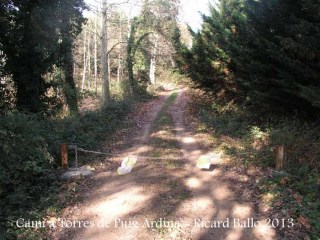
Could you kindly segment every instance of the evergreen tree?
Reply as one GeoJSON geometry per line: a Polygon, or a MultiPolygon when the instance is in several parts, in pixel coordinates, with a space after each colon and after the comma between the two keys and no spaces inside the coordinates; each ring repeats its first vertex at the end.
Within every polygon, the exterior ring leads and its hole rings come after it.
{"type": "MultiPolygon", "coordinates": [[[[6,58],[4,69],[6,74],[11,75],[17,89],[16,102],[18,109],[33,112],[39,112],[45,110],[44,100],[46,91],[50,85],[45,81],[43,76],[50,71],[51,71],[54,65],[58,66],[64,69],[66,84],[69,88],[74,89],[74,85],[72,75],[72,68],[71,49],[74,36],[79,33],[83,19],[81,12],[85,6],[82,0],[74,0],[70,1],[62,0],[37,0],[29,1],[9,0],[1,3],[0,29],[0,46],[1,46],[6,58]]],[[[71,101],[66,93],[66,97],[71,109],[75,110],[75,100],[71,101]]]]}
{"type": "Polygon", "coordinates": [[[180,47],[179,51],[189,75],[200,84],[214,89],[218,91],[222,90],[234,98],[240,99],[248,105],[268,111],[278,111],[297,112],[303,115],[312,115],[320,110],[320,63],[319,58],[320,10],[320,2],[313,0],[285,1],[221,0],[218,9],[211,7],[210,16],[203,16],[202,30],[198,33],[193,33],[193,47],[189,50],[180,47]]]}
{"type": "Polygon", "coordinates": [[[251,56],[251,67],[247,67],[250,74],[250,78],[247,84],[250,84],[252,89],[249,94],[253,101],[266,103],[269,107],[273,107],[277,106],[290,111],[294,110],[303,113],[312,113],[319,110],[320,86],[320,64],[319,52],[320,16],[319,12],[320,4],[318,1],[310,0],[304,0],[294,1],[287,0],[283,1],[260,1],[262,2],[249,1],[248,6],[248,15],[251,20],[251,26],[253,33],[250,37],[251,51],[255,53],[251,56]]]}

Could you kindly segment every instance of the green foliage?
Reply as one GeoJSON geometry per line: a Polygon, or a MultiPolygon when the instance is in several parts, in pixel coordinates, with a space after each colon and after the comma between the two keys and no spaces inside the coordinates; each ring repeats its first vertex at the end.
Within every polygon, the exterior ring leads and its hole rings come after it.
{"type": "Polygon", "coordinates": [[[173,34],[174,27],[176,24],[178,12],[178,0],[162,0],[150,1],[148,0],[143,2],[143,3],[140,15],[136,17],[132,20],[130,32],[127,45],[127,57],[126,62],[127,64],[129,81],[133,92],[137,93],[139,87],[146,87],[150,81],[149,77],[150,63],[151,58],[156,57],[157,70],[160,65],[167,65],[167,68],[171,64],[169,56],[171,55],[172,47],[171,39],[173,34]],[[156,56],[154,56],[155,41],[157,41],[157,45],[156,56]],[[144,84],[138,86],[137,81],[144,84]],[[153,39],[156,35],[157,40],[153,39]],[[135,69],[136,74],[133,73],[135,69]]]}
{"type": "Polygon", "coordinates": [[[160,83],[177,84],[191,84],[191,83],[190,79],[187,78],[183,75],[176,71],[169,71],[165,68],[166,69],[160,68],[159,67],[159,72],[160,74],[158,78],[160,83]]]}
{"type": "MultiPolygon", "coordinates": [[[[287,213],[290,217],[298,220],[295,220],[295,224],[300,224],[299,219],[302,216],[312,228],[307,230],[311,238],[316,240],[320,234],[320,225],[318,220],[320,217],[320,204],[318,200],[320,196],[320,174],[318,170],[313,169],[309,169],[306,167],[295,168],[295,171],[290,174],[265,177],[263,181],[259,185],[259,189],[263,194],[270,193],[276,196],[273,200],[273,204],[277,203],[281,203],[277,210],[287,213]]],[[[302,224],[304,229],[306,226],[302,224]]]]}
{"type": "Polygon", "coordinates": [[[284,144],[286,151],[286,161],[285,168],[289,171],[294,172],[297,167],[302,167],[306,165],[320,170],[319,160],[320,152],[320,137],[318,124],[310,122],[304,123],[297,119],[281,119],[277,118],[271,119],[255,117],[246,110],[240,109],[236,107],[232,108],[221,105],[214,104],[212,108],[205,106],[201,107],[199,113],[200,118],[205,122],[210,129],[214,129],[216,136],[228,136],[236,141],[227,145],[222,139],[221,143],[225,150],[237,160],[241,159],[249,163],[254,163],[255,165],[273,167],[275,166],[275,148],[280,145],[284,144]]]}
{"type": "MultiPolygon", "coordinates": [[[[16,229],[10,222],[22,217],[26,219],[41,219],[47,207],[52,206],[57,202],[57,194],[59,193],[60,177],[60,171],[56,171],[60,164],[59,148],[61,143],[75,143],[79,146],[89,149],[95,149],[104,141],[111,137],[114,132],[122,126],[122,121],[130,110],[131,102],[113,102],[101,110],[93,112],[88,112],[80,116],[63,119],[54,119],[50,120],[39,115],[27,115],[15,112],[6,116],[0,116],[0,153],[1,157],[0,162],[0,196],[1,220],[0,229],[1,235],[7,239],[15,238],[18,232],[28,231],[28,229],[16,229]]],[[[70,157],[70,164],[72,165],[72,157],[70,157]]],[[[82,160],[82,163],[89,163],[85,161],[82,160]]],[[[31,235],[36,234],[31,231],[31,235]]]]}
{"type": "Polygon", "coordinates": [[[0,117],[0,152],[1,156],[0,163],[0,191],[1,199],[0,203],[1,213],[2,224],[0,225],[1,233],[9,239],[9,235],[4,234],[8,229],[8,222],[16,220],[22,216],[31,217],[36,217],[33,213],[34,209],[39,209],[41,205],[49,195],[49,193],[55,191],[57,184],[57,178],[53,170],[56,165],[52,155],[49,151],[49,144],[42,132],[45,132],[45,127],[40,122],[33,120],[28,116],[16,113],[5,117],[0,117]]]}
{"type": "Polygon", "coordinates": [[[193,47],[188,49],[177,42],[180,33],[176,33],[176,51],[179,53],[180,69],[189,75],[193,80],[202,85],[214,89],[217,93],[222,90],[226,93],[223,97],[230,99],[236,99],[254,110],[258,108],[260,113],[278,112],[286,112],[297,113],[300,117],[311,116],[316,116],[319,111],[320,84],[319,79],[320,75],[319,40],[320,33],[319,26],[319,2],[312,0],[287,1],[222,0],[217,10],[213,5],[209,16],[203,16],[202,30],[198,33],[193,33],[193,47]]]}
{"type": "MultiPolygon", "coordinates": [[[[1,74],[7,75],[11,75],[17,91],[16,96],[17,100],[16,104],[19,109],[34,112],[38,112],[46,110],[44,102],[44,96],[50,84],[44,80],[44,75],[51,71],[55,64],[63,69],[65,77],[65,86],[74,89],[74,84],[72,76],[72,60],[71,58],[72,44],[75,37],[80,31],[83,22],[82,11],[85,7],[83,0],[74,0],[70,1],[62,0],[57,1],[6,1],[1,3],[0,14],[1,12],[0,25],[0,50],[4,52],[5,59],[1,74]]],[[[72,111],[75,107],[75,97],[71,95],[66,95],[66,99],[72,111]]]]}
{"type": "MultiPolygon", "coordinates": [[[[235,105],[229,104],[228,108],[226,104],[219,104],[219,101],[207,100],[203,97],[193,96],[193,108],[197,109],[198,116],[203,126],[200,130],[210,131],[217,140],[215,148],[221,148],[234,164],[247,167],[254,166],[274,168],[276,160],[276,147],[283,144],[285,147],[285,158],[284,171],[272,171],[272,175],[265,176],[262,182],[257,183],[257,187],[264,196],[269,194],[273,197],[271,205],[273,210],[279,217],[289,218],[294,218],[296,224],[301,216],[307,219],[308,223],[311,225],[311,229],[307,229],[303,224],[302,228],[311,236],[311,239],[317,239],[320,233],[320,227],[318,219],[320,218],[320,205],[318,200],[320,196],[320,137],[319,124],[312,122],[302,122],[301,120],[292,118],[286,119],[272,116],[257,117],[247,110],[235,105]],[[210,101],[216,103],[210,105],[210,101]]],[[[211,95],[207,91],[206,96],[211,95]]]]}
{"type": "Polygon", "coordinates": [[[319,124],[310,122],[305,123],[298,120],[288,120],[283,120],[274,126],[271,127],[272,131],[270,133],[270,139],[274,146],[284,144],[286,151],[286,168],[290,171],[295,172],[296,167],[311,166],[316,169],[320,170],[320,163],[319,159],[320,153],[320,137],[319,124]]]}

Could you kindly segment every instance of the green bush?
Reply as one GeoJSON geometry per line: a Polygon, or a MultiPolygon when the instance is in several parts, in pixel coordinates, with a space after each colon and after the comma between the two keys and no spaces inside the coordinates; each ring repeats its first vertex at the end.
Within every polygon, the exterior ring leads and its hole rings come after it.
{"type": "Polygon", "coordinates": [[[24,232],[10,225],[10,221],[14,221],[21,217],[33,219],[41,219],[46,209],[56,202],[57,194],[59,192],[60,178],[58,169],[59,167],[59,149],[61,143],[76,143],[78,146],[94,150],[117,130],[122,127],[123,120],[130,110],[131,102],[124,101],[122,102],[113,102],[103,109],[64,119],[51,119],[37,115],[27,115],[19,113],[13,113],[7,116],[0,116],[0,210],[0,219],[2,220],[0,226],[0,240],[2,235],[6,239],[14,239],[18,232],[24,232]]]}
{"type": "MultiPolygon", "coordinates": [[[[1,219],[4,219],[0,227],[2,233],[9,229],[7,223],[15,220],[23,216],[28,217],[32,216],[35,209],[39,208],[39,205],[57,185],[55,174],[53,170],[56,166],[52,155],[48,150],[48,144],[45,137],[41,133],[42,126],[40,122],[22,114],[16,113],[9,116],[0,118],[0,153],[1,157],[0,162],[0,199],[1,219]]],[[[3,235],[8,239],[14,236],[8,233],[3,235]]]]}
{"type": "MultiPolygon", "coordinates": [[[[304,226],[301,231],[305,231],[312,239],[316,239],[320,234],[320,205],[319,201],[320,195],[320,128],[316,122],[308,122],[299,120],[295,118],[285,119],[278,116],[267,116],[259,117],[254,113],[236,106],[231,108],[216,101],[212,107],[205,99],[193,97],[194,108],[198,110],[200,122],[205,125],[205,129],[209,129],[215,136],[227,155],[237,164],[246,166],[251,165],[263,167],[275,167],[275,159],[276,157],[275,148],[280,145],[285,145],[285,162],[284,171],[279,172],[275,171],[273,175],[267,176],[257,185],[262,194],[272,193],[275,197],[272,201],[281,203],[281,209],[286,212],[297,221],[301,216],[306,219],[310,224],[311,228],[307,230],[304,226]]],[[[279,212],[275,206],[275,211],[279,212]]]]}
{"type": "Polygon", "coordinates": [[[296,167],[311,166],[316,169],[320,170],[320,128],[318,124],[314,123],[310,123],[302,122],[298,120],[283,120],[272,128],[270,135],[271,142],[276,146],[282,144],[284,144],[286,152],[286,168],[295,172],[296,167]]]}

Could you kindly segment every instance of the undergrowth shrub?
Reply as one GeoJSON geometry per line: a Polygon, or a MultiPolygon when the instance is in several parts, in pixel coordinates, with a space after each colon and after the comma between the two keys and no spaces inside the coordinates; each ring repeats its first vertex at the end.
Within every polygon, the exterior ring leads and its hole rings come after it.
{"type": "MultiPolygon", "coordinates": [[[[261,116],[259,117],[254,113],[233,104],[227,105],[223,105],[216,102],[209,104],[205,101],[200,103],[199,114],[200,119],[206,124],[208,128],[212,129],[221,140],[225,149],[229,153],[237,160],[241,159],[248,163],[252,162],[259,165],[274,167],[275,161],[275,148],[280,145],[285,145],[285,168],[289,171],[305,165],[312,166],[313,168],[320,169],[320,126],[315,122],[304,122],[296,118],[287,119],[276,117],[261,116]],[[226,136],[230,139],[234,141],[226,141],[226,136]]],[[[200,98],[198,101],[202,101],[200,98]]]]}
{"type": "MultiPolygon", "coordinates": [[[[123,120],[130,110],[132,102],[126,101],[120,102],[112,102],[107,106],[100,110],[86,113],[64,119],[51,119],[36,115],[28,115],[15,112],[6,116],[0,116],[0,210],[0,239],[15,239],[18,233],[29,232],[31,237],[34,233],[28,229],[16,229],[14,221],[22,217],[26,219],[41,219],[41,216],[45,213],[45,209],[55,203],[59,189],[60,182],[59,159],[59,149],[61,143],[76,143],[78,146],[93,150],[110,137],[118,129],[122,127],[123,120]]],[[[88,160],[82,163],[91,163],[88,160]]],[[[29,239],[25,235],[24,239],[29,239]]]]}
{"type": "Polygon", "coordinates": [[[286,163],[285,167],[289,170],[295,171],[296,167],[300,167],[309,166],[316,169],[320,170],[320,126],[316,123],[304,123],[298,120],[293,121],[291,120],[284,120],[273,127],[270,133],[271,142],[275,145],[285,144],[286,163]]]}
{"type": "Polygon", "coordinates": [[[48,142],[44,135],[41,134],[41,122],[22,114],[16,113],[8,116],[0,118],[0,175],[0,199],[1,219],[2,219],[0,228],[6,239],[14,238],[14,231],[8,227],[9,221],[14,221],[23,216],[28,217],[33,216],[32,212],[39,207],[39,203],[45,199],[53,188],[57,184],[55,174],[53,170],[56,166],[52,155],[48,150],[48,142]]]}
{"type": "Polygon", "coordinates": [[[160,73],[158,77],[157,82],[163,83],[176,84],[185,84],[192,85],[192,84],[191,80],[184,75],[179,73],[178,71],[169,71],[166,69],[159,69],[160,73]]]}
{"type": "Polygon", "coordinates": [[[257,185],[259,190],[263,196],[270,193],[273,197],[273,203],[277,203],[281,207],[281,211],[275,207],[274,211],[277,211],[277,216],[286,213],[283,217],[287,217],[294,218],[296,224],[300,224],[301,230],[310,235],[310,239],[317,239],[320,235],[320,226],[319,222],[320,216],[320,129],[318,122],[308,122],[291,117],[286,119],[273,115],[269,116],[259,114],[259,110],[252,112],[238,105],[233,106],[221,103],[218,99],[210,97],[205,94],[197,92],[192,98],[192,104],[194,109],[196,109],[201,124],[206,126],[204,127],[211,132],[218,141],[218,147],[222,148],[232,161],[237,165],[267,167],[275,168],[276,151],[276,147],[283,144],[285,148],[285,162],[284,171],[273,171],[277,175],[265,176],[264,180],[257,185]]]}

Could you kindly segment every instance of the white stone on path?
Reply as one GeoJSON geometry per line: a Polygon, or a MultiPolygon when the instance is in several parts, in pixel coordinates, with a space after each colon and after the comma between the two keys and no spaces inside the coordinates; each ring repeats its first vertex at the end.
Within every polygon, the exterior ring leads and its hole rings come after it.
{"type": "Polygon", "coordinates": [[[61,177],[62,179],[67,180],[79,177],[85,177],[93,175],[94,168],[92,168],[89,166],[84,166],[80,168],[69,168],[67,172],[63,173],[61,177]]]}

